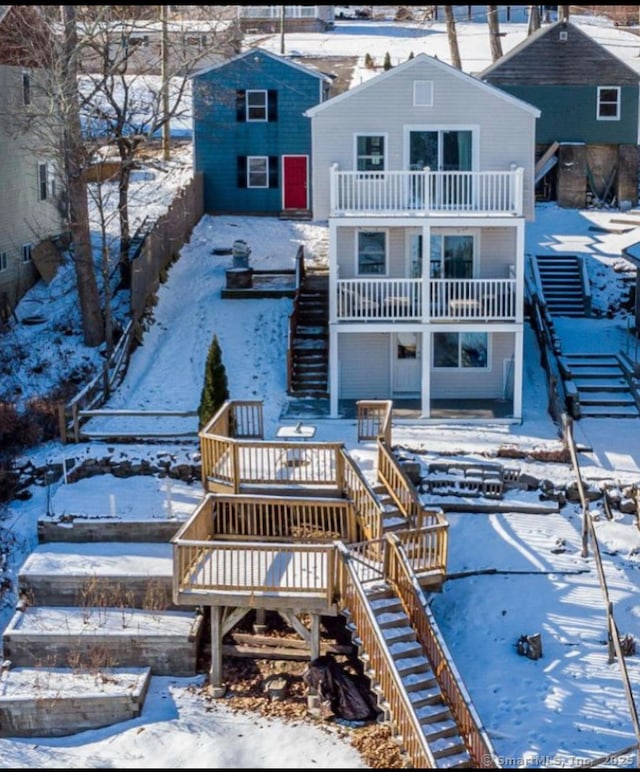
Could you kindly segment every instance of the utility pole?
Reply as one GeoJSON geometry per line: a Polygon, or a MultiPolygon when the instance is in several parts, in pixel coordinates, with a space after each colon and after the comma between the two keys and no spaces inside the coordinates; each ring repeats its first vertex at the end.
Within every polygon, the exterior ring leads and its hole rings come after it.
{"type": "Polygon", "coordinates": [[[170,158],[170,121],[168,117],[170,112],[169,95],[168,60],[169,53],[168,48],[168,5],[161,5],[161,78],[163,121],[162,130],[162,143],[163,159],[167,162],[170,158]]]}
{"type": "Polygon", "coordinates": [[[283,4],[280,8],[280,54],[283,55],[285,54],[285,7],[283,4]]]}

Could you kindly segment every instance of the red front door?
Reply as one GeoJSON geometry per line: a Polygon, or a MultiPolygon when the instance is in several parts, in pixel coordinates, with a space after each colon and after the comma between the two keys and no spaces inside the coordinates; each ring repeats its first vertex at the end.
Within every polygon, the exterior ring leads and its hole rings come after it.
{"type": "Polygon", "coordinates": [[[308,186],[307,182],[308,178],[308,156],[292,156],[283,156],[283,178],[284,182],[283,186],[284,194],[283,209],[308,209],[308,186]]]}

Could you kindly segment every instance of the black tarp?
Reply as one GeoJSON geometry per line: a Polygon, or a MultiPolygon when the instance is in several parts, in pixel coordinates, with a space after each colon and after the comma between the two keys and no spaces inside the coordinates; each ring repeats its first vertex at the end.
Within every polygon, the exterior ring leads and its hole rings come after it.
{"type": "Polygon", "coordinates": [[[304,682],[311,689],[315,690],[321,703],[322,711],[325,716],[332,714],[338,718],[352,721],[372,719],[375,715],[376,711],[369,693],[359,682],[357,678],[345,670],[332,657],[325,655],[317,658],[310,663],[303,675],[304,682]]]}

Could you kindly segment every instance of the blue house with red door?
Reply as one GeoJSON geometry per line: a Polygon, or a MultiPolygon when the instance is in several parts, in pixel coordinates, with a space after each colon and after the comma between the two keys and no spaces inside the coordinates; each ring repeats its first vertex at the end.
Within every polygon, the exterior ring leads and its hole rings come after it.
{"type": "Polygon", "coordinates": [[[328,99],[331,80],[326,74],[256,47],[223,63],[196,72],[192,77],[194,172],[203,174],[204,211],[208,213],[241,213],[250,215],[295,216],[311,213],[310,163],[311,147],[311,120],[304,115],[306,110],[328,99]]]}

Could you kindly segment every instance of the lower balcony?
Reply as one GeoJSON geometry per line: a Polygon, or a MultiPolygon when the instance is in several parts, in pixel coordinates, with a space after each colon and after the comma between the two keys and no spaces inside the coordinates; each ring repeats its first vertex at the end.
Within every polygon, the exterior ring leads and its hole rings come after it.
{"type": "Polygon", "coordinates": [[[516,320],[516,279],[382,279],[359,278],[337,280],[337,321],[390,321],[394,320],[421,321],[427,320],[444,322],[474,320],[507,322],[516,320]],[[427,300],[425,304],[425,289],[427,300]]]}

